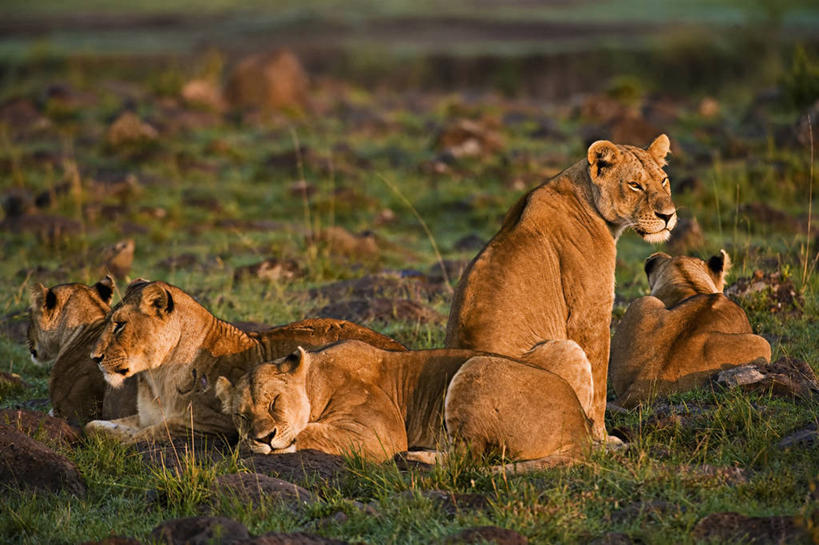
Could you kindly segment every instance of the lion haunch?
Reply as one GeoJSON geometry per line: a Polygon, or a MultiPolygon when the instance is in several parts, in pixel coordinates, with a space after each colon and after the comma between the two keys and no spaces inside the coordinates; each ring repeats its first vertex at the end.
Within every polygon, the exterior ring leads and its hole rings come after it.
{"type": "Polygon", "coordinates": [[[698,258],[683,256],[672,257],[663,253],[655,253],[646,260],[645,268],[652,294],[636,300],[628,308],[613,337],[610,368],[610,379],[618,398],[616,403],[625,407],[632,407],[655,396],[688,391],[704,384],[714,372],[762,358],[769,362],[771,354],[770,344],[763,338],[754,334],[745,312],[722,293],[725,275],[730,267],[730,260],[724,249],[719,256],[713,256],[706,262],[698,258]]]}
{"type": "Polygon", "coordinates": [[[589,416],[594,421],[594,434],[597,439],[606,439],[605,422],[606,389],[617,238],[628,226],[649,242],[665,241],[676,223],[676,209],[671,199],[669,179],[663,170],[670,145],[667,136],[661,135],[646,149],[600,141],[591,144],[585,158],[527,194],[510,209],[500,230],[470,264],[462,277],[455,294],[447,328],[446,347],[472,349],[501,354],[534,363],[561,375],[561,360],[549,361],[537,354],[544,341],[571,339],[583,349],[591,363],[593,400],[589,416]]]}
{"type": "MultiPolygon", "coordinates": [[[[472,351],[449,349],[390,352],[356,341],[344,341],[311,352],[300,349],[284,359],[254,367],[248,374],[233,382],[220,376],[215,388],[224,412],[233,417],[242,443],[258,454],[277,453],[303,449],[316,449],[335,454],[355,452],[375,461],[385,460],[410,447],[432,449],[442,446],[447,438],[463,443],[479,453],[498,448],[511,457],[526,460],[555,456],[580,457],[589,445],[589,421],[571,385],[556,374],[509,358],[472,351]]],[[[575,358],[564,362],[567,368],[578,366],[588,371],[588,362],[576,343],[559,340],[543,350],[556,358],[575,358]]]]}

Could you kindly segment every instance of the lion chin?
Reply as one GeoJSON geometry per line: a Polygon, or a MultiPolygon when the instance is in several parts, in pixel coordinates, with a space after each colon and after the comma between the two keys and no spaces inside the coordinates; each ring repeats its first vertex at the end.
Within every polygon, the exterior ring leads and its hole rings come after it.
{"type": "Polygon", "coordinates": [[[110,373],[103,370],[103,374],[106,381],[112,388],[117,389],[121,388],[125,380],[130,374],[128,376],[116,373],[110,373]]]}
{"type": "Polygon", "coordinates": [[[660,231],[652,233],[638,232],[642,239],[647,242],[656,244],[666,242],[669,238],[671,233],[669,229],[665,228],[660,231]]]}

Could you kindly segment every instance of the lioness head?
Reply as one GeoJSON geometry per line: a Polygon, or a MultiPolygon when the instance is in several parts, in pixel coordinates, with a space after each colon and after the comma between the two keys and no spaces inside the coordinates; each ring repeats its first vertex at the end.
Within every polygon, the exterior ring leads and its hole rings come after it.
{"type": "Polygon", "coordinates": [[[310,414],[310,403],[306,393],[305,380],[310,361],[309,355],[301,347],[289,356],[268,363],[258,365],[238,380],[235,386],[224,376],[218,378],[214,390],[222,404],[224,413],[232,416],[240,438],[240,443],[250,448],[254,453],[265,454],[293,451],[297,435],[308,425],[310,414]]]}
{"type": "Polygon", "coordinates": [[[628,145],[618,145],[606,140],[596,141],[589,147],[587,155],[589,175],[591,179],[594,202],[601,216],[616,229],[617,234],[627,227],[631,227],[646,241],[655,243],[667,240],[677,221],[676,208],[671,199],[669,179],[663,169],[670,146],[669,138],[662,133],[646,150],[628,145]]]}
{"type": "Polygon", "coordinates": [[[100,367],[107,382],[117,389],[125,379],[144,370],[160,365],[176,344],[183,333],[180,326],[174,319],[175,303],[171,291],[171,286],[162,282],[149,282],[139,279],[130,284],[122,301],[112,309],[108,315],[102,332],[91,353],[91,357],[100,367]]]}
{"type": "Polygon", "coordinates": [[[712,256],[707,262],[696,257],[682,256],[671,256],[661,252],[653,254],[645,261],[645,269],[652,295],[660,299],[667,307],[671,306],[692,295],[700,294],[721,293],[724,287],[725,277],[731,266],[731,259],[725,250],[721,250],[720,255],[712,256]]]}
{"type": "Polygon", "coordinates": [[[32,360],[35,364],[43,366],[51,364],[57,356],[61,347],[61,340],[73,330],[103,318],[108,311],[114,288],[114,280],[108,276],[91,286],[77,283],[63,284],[48,288],[39,283],[32,287],[30,297],[29,322],[27,333],[28,345],[32,360]]]}

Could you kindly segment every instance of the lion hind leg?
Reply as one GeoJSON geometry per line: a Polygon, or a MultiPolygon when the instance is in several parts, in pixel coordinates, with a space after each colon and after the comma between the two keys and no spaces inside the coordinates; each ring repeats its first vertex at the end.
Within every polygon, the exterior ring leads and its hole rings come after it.
{"type": "Polygon", "coordinates": [[[525,361],[551,372],[563,378],[574,390],[586,414],[590,417],[593,400],[594,388],[591,364],[582,348],[575,342],[571,340],[550,340],[539,343],[530,349],[524,356],[525,361]]]}

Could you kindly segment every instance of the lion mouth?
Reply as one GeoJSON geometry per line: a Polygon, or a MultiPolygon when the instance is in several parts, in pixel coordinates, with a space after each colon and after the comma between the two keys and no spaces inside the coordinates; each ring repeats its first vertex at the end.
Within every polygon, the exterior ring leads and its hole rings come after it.
{"type": "Polygon", "coordinates": [[[667,241],[670,236],[671,232],[669,228],[665,227],[657,231],[650,232],[650,231],[636,227],[635,226],[634,231],[644,240],[651,243],[661,243],[667,241]]]}

